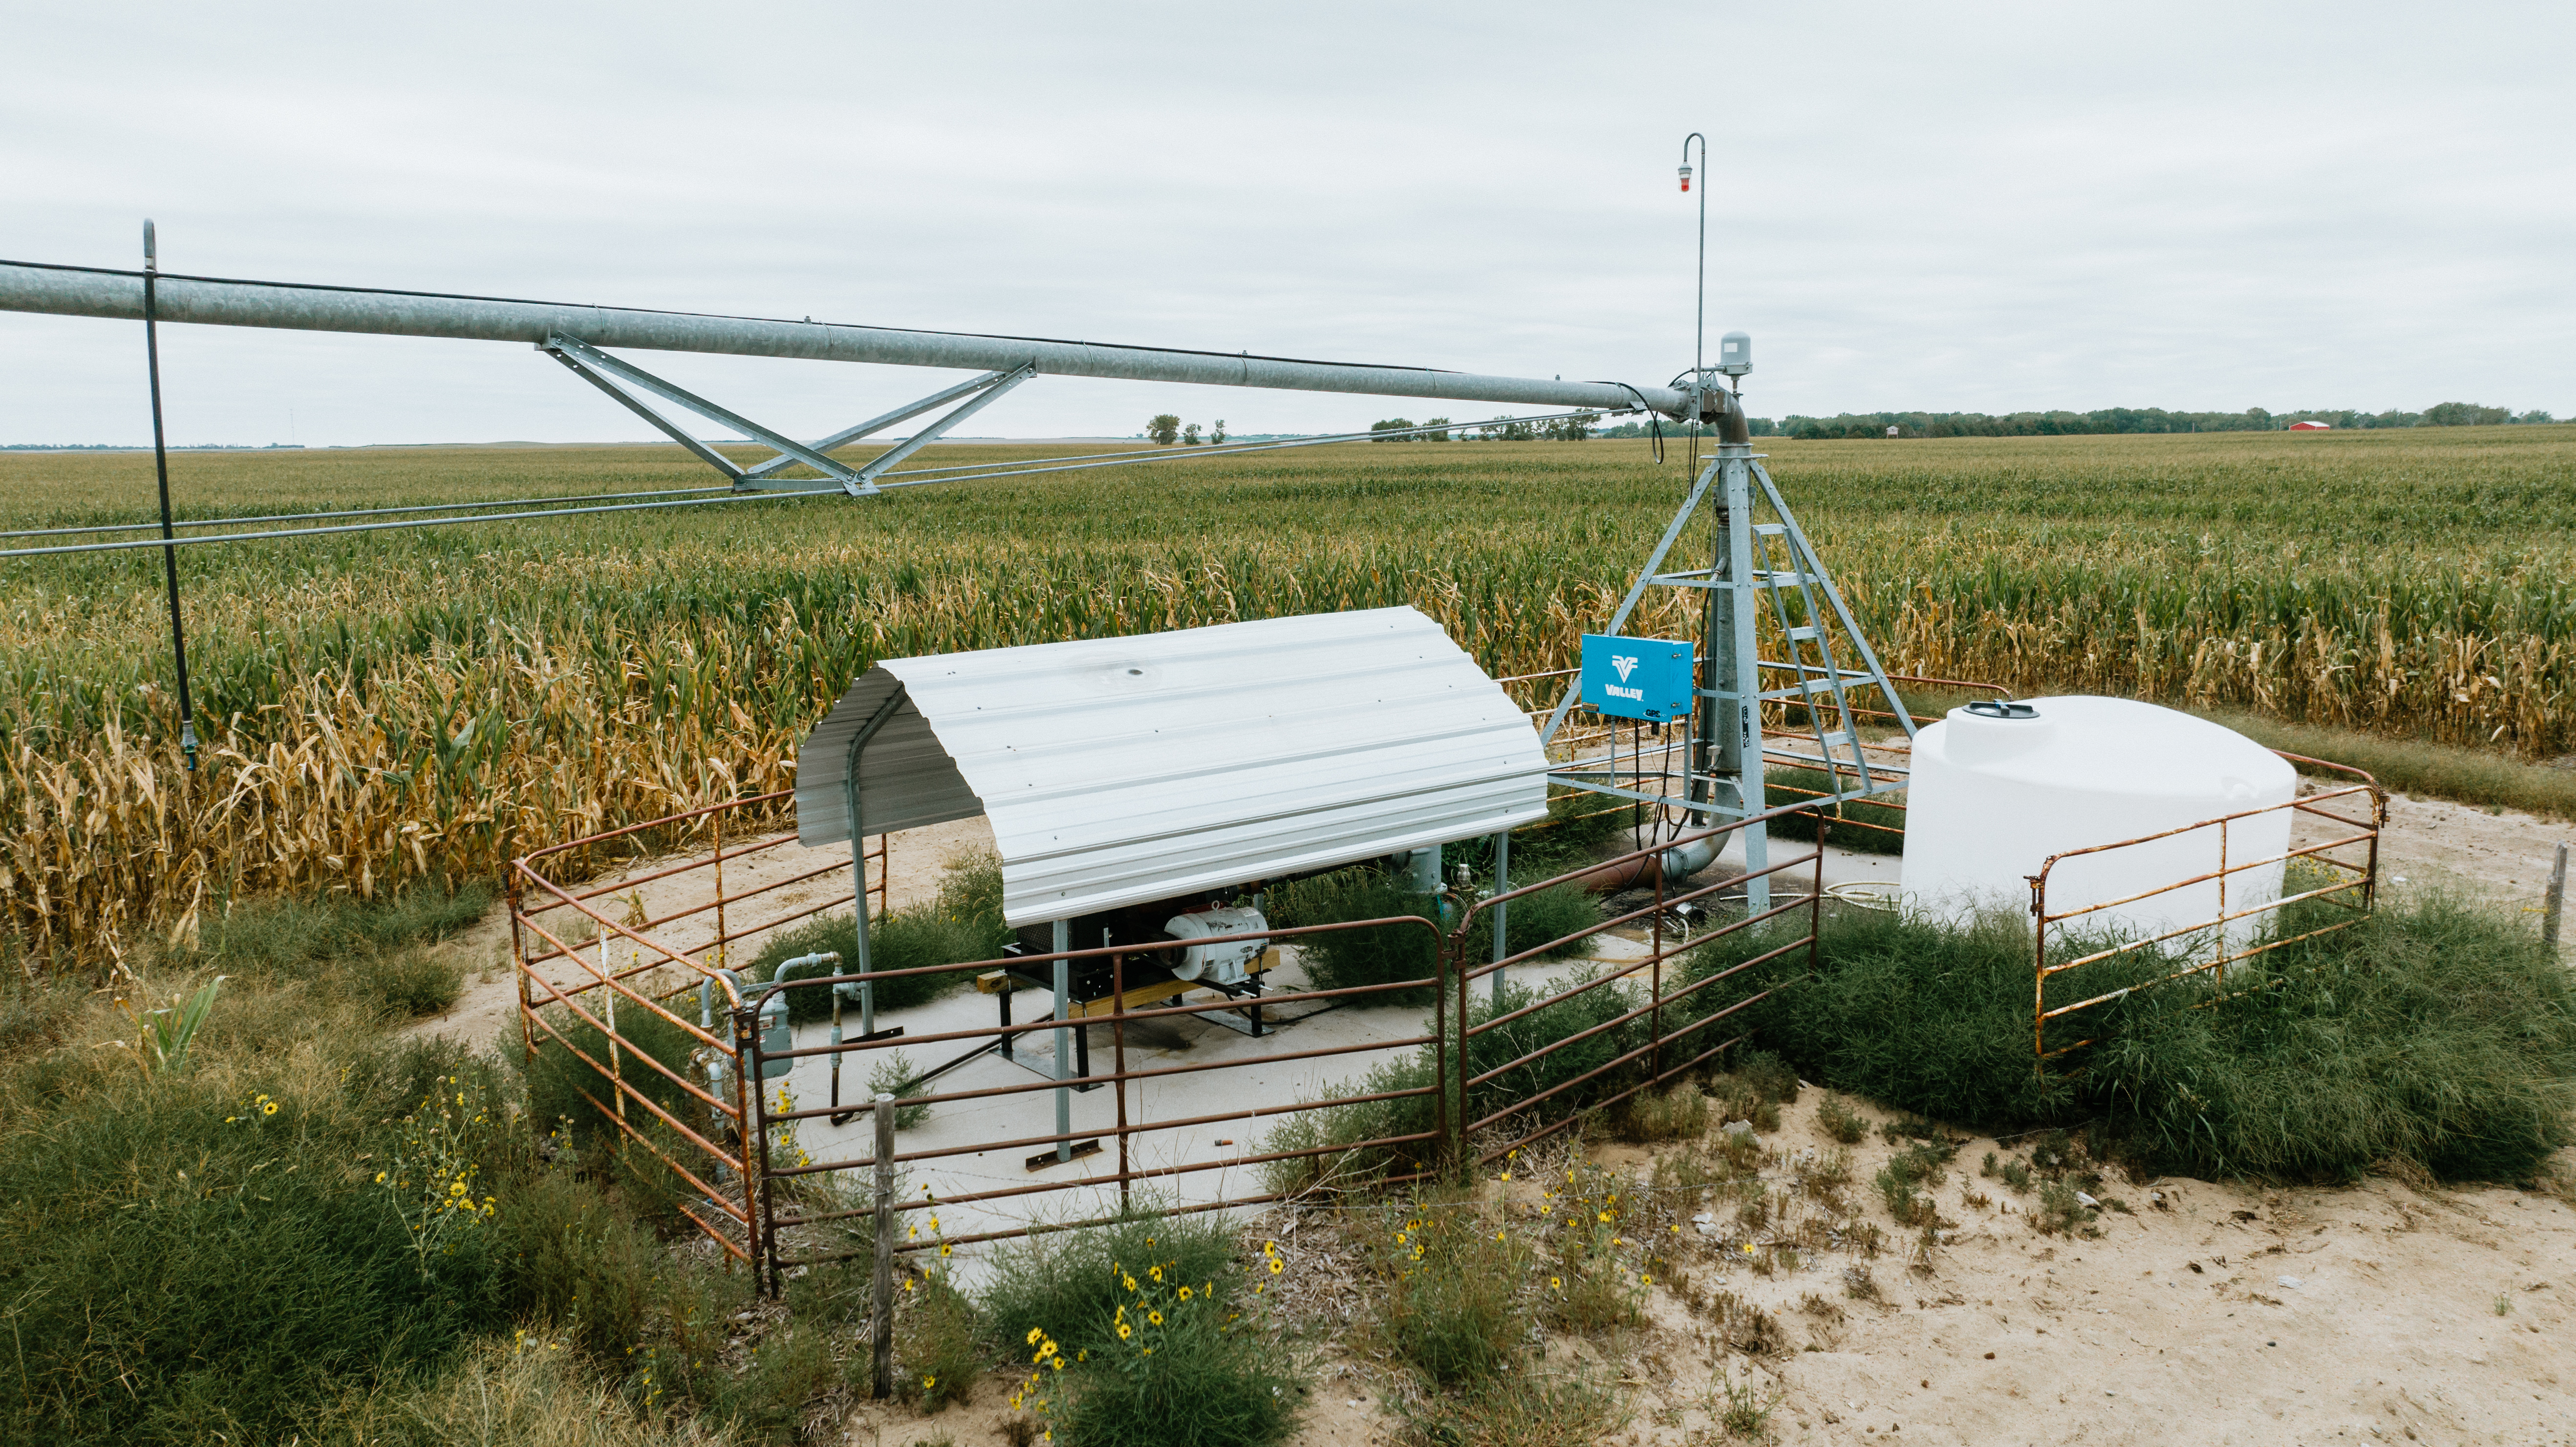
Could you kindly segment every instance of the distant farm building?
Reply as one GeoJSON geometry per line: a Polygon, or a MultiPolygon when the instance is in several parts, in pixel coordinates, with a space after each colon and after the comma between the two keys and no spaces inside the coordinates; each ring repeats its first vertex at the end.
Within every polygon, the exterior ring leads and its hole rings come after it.
{"type": "Polygon", "coordinates": [[[2326,422],[2309,420],[2296,422],[2290,425],[2287,430],[2300,431],[2310,431],[2331,430],[2332,424],[2326,422]]]}

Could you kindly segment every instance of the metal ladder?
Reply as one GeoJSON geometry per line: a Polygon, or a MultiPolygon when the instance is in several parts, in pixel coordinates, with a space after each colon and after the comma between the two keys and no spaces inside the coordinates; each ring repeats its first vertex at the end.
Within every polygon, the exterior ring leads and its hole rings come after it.
{"type": "MultiPolygon", "coordinates": [[[[1702,471],[1603,632],[1619,634],[1650,586],[1721,590],[1732,595],[1724,627],[1717,608],[1708,609],[1699,651],[1711,667],[1711,685],[1748,679],[1749,688],[1699,687],[1694,692],[1714,706],[1693,714],[1684,806],[1699,824],[1765,812],[1763,765],[1775,762],[1821,769],[1835,804],[1904,788],[1907,770],[1866,757],[1850,695],[1863,686],[1876,689],[1910,744],[1916,727],[1843,597],[1760,460],[1745,444],[1725,445],[1702,471]],[[1664,560],[1714,492],[1725,528],[1712,567],[1662,572],[1664,560]],[[1760,705],[1772,701],[1801,707],[1818,752],[1812,758],[1761,744],[1760,705]],[[1731,733],[1752,746],[1734,769],[1698,767],[1707,742],[1731,733]],[[1767,608],[1785,641],[1786,659],[1759,659],[1753,619],[1767,608]],[[1793,676],[1785,688],[1760,688],[1764,669],[1793,676]],[[1775,521],[1755,521],[1756,495],[1775,521]],[[1718,725],[1703,738],[1703,717],[1711,714],[1718,725]]],[[[1668,795],[1650,796],[1570,768],[1550,771],[1551,782],[1617,797],[1674,804],[1668,795]]],[[[1579,681],[1569,684],[1542,732],[1542,744],[1552,744],[1580,694],[1579,681]]],[[[1745,840],[1747,869],[1759,872],[1767,860],[1767,841],[1755,830],[1745,840]]],[[[1767,881],[1748,884],[1747,911],[1767,909],[1767,881]]]]}
{"type": "Polygon", "coordinates": [[[1778,522],[1751,524],[1755,561],[1751,582],[1765,593],[1788,655],[1784,660],[1760,662],[1759,666],[1793,675],[1790,686],[1761,692],[1760,699],[1795,703],[1802,709],[1836,802],[1904,788],[1906,771],[1897,765],[1873,764],[1865,754],[1849,692],[1864,684],[1877,690],[1910,742],[1916,728],[1837,588],[1764,467],[1756,459],[1749,471],[1778,522]],[[1846,668],[1835,651],[1839,633],[1862,666],[1846,668]],[[1799,603],[1795,622],[1788,600],[1793,593],[1799,603]]]}

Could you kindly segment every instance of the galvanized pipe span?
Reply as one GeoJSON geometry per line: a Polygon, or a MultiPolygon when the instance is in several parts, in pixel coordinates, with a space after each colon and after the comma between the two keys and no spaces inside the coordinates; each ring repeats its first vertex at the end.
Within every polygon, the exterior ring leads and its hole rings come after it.
{"type": "MultiPolygon", "coordinates": [[[[1628,411],[1643,408],[1680,418],[1689,406],[1686,392],[1669,387],[1502,377],[1421,368],[1339,363],[1033,338],[910,330],[451,295],[162,274],[157,279],[156,311],[163,322],[515,342],[536,345],[559,333],[604,348],[708,353],[994,371],[1032,365],[1041,374],[1628,411]]],[[[142,273],[0,260],[0,310],[132,320],[143,317],[142,273]]]]}

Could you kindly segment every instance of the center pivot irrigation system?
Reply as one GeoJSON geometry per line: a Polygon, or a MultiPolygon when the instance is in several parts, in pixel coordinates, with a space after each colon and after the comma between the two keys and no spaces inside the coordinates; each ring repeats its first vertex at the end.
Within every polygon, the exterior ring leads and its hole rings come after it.
{"type": "MultiPolygon", "coordinates": [[[[1845,602],[1752,448],[1738,389],[1751,364],[1749,337],[1727,333],[1715,367],[1704,365],[1706,186],[1700,187],[1700,297],[1693,365],[1662,386],[1520,377],[1001,335],[942,332],[161,273],[148,221],[142,271],[0,260],[0,310],[144,322],[162,513],[157,522],[0,532],[6,559],[150,548],[163,549],[186,754],[195,767],[175,552],[183,546],[804,497],[874,498],[899,487],[1222,456],[1428,432],[1433,428],[905,469],[925,446],[1034,378],[1045,375],[1565,407],[1571,412],[1494,420],[1528,422],[1587,414],[1652,414],[1681,423],[1690,439],[1689,491],[1617,610],[1547,720],[1542,737],[1553,745],[1578,701],[1635,724],[1635,759],[1622,763],[1614,725],[1607,756],[1562,760],[1550,777],[1566,785],[1679,811],[1678,823],[1697,826],[1764,813],[1762,703],[1800,711],[1816,748],[1778,756],[1823,771],[1836,801],[1902,788],[1902,769],[1863,755],[1852,695],[1873,689],[1910,739],[1914,726],[1845,602]],[[704,487],[173,522],[162,441],[157,329],[161,322],[521,343],[535,347],[706,462],[724,480],[704,487]],[[979,374],[826,436],[801,442],[669,381],[611,351],[700,353],[973,370],[979,374]],[[1662,645],[1681,665],[1679,688],[1650,701],[1634,686],[1642,641],[1618,636],[1650,586],[1702,591],[1697,644],[1662,645]],[[746,467],[714,449],[655,405],[656,401],[746,437],[776,455],[746,467]],[[870,460],[854,465],[831,453],[935,412],[939,415],[870,460]],[[1703,509],[1713,511],[1706,567],[1665,568],[1703,509]],[[1756,650],[1757,620],[1769,611],[1788,658],[1764,661],[1756,650]],[[1646,724],[1661,737],[1662,767],[1648,768],[1646,724]],[[1683,722],[1678,766],[1666,721],[1683,722]],[[1701,456],[1702,431],[1714,433],[1715,455],[1701,456]]],[[[1764,832],[1747,829],[1748,912],[1769,907],[1764,832]]],[[[1665,875],[1691,874],[1711,861],[1705,842],[1658,863],[1665,875]]]]}

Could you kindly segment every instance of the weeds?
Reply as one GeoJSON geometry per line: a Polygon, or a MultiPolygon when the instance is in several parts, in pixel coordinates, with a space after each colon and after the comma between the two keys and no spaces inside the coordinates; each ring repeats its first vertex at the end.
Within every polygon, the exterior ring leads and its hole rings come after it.
{"type": "Polygon", "coordinates": [[[1520,1371],[1484,1379],[1460,1391],[1435,1395],[1422,1404],[1401,1406],[1412,1439],[1429,1447],[1589,1447],[1626,1421],[1617,1391],[1589,1373],[1520,1371]]]}
{"type": "Polygon", "coordinates": [[[1865,1136],[1867,1128],[1865,1119],[1852,1110],[1844,1098],[1835,1092],[1828,1091],[1819,1105],[1817,1120],[1820,1128],[1832,1139],[1846,1146],[1859,1143],[1865,1136]]]}
{"type": "Polygon", "coordinates": [[[1112,1341],[1121,1310],[1132,1300],[1135,1290],[1121,1284],[1129,1276],[1176,1301],[1179,1286],[1211,1286],[1221,1303],[1232,1300],[1244,1271],[1233,1262],[1234,1243],[1220,1219],[1209,1214],[1164,1216],[1153,1203],[1141,1202],[1128,1215],[1109,1225],[1042,1231],[1018,1241],[997,1243],[989,1259],[992,1275],[981,1304],[984,1339],[996,1349],[1016,1353],[1031,1330],[1041,1331],[1079,1353],[1112,1341]]]}
{"type": "Polygon", "coordinates": [[[2044,1235],[2074,1234],[2095,1235],[2090,1224],[2098,1218],[2099,1210],[2082,1202],[2076,1187],[2063,1181],[2052,1180],[2041,1184],[2039,1207],[2030,1215],[2034,1228],[2044,1235]]]}
{"type": "Polygon", "coordinates": [[[895,1384],[900,1395],[917,1403],[924,1413],[936,1413],[952,1403],[964,1403],[983,1367],[985,1353],[979,1348],[977,1314],[968,1299],[948,1281],[944,1273],[933,1272],[914,1290],[904,1294],[897,1319],[895,1384]]]}
{"type": "MultiPolygon", "coordinates": [[[[1055,1424],[1071,1447],[1147,1447],[1180,1441],[1222,1447],[1255,1447],[1284,1438],[1294,1425],[1301,1383],[1266,1332],[1264,1317],[1242,1299],[1219,1294],[1214,1277],[1194,1284],[1182,1278],[1178,1259],[1112,1263],[1108,1281],[1117,1298],[1096,1345],[1067,1348],[1042,1326],[1030,1326],[1012,1349],[1028,1354],[1031,1370],[1015,1389],[1010,1404],[1055,1424]]],[[[1278,1265],[1268,1253],[1253,1275],[1278,1265]]]]}
{"type": "Polygon", "coordinates": [[[1522,1294],[1535,1256],[1530,1242],[1496,1214],[1475,1208],[1470,1199],[1453,1193],[1436,1193],[1417,1198],[1411,1215],[1369,1243],[1371,1271],[1377,1281],[1378,1325],[1388,1347],[1435,1384],[1445,1387],[1488,1378],[1510,1361],[1527,1336],[1531,1312],[1522,1294]]]}
{"type": "Polygon", "coordinates": [[[1681,1086],[1661,1091],[1639,1091],[1615,1107],[1610,1128],[1620,1139],[1638,1143],[1696,1139],[1707,1132],[1709,1121],[1708,1098],[1700,1091],[1681,1086]]]}
{"type": "Polygon", "coordinates": [[[1748,1440],[1763,1440],[1770,1434],[1769,1420],[1778,1398],[1764,1396],[1752,1382],[1729,1379],[1723,1383],[1721,1399],[1713,1400],[1711,1415],[1730,1437],[1748,1440]]]}

